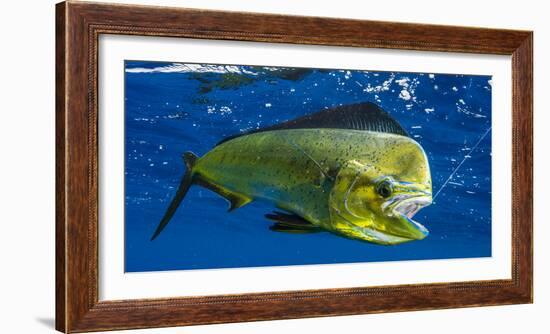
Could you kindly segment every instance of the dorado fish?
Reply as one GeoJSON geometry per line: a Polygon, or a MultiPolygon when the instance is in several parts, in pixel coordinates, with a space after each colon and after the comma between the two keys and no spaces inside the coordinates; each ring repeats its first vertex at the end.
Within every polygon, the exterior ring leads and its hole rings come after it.
{"type": "Polygon", "coordinates": [[[426,238],[428,230],[412,218],[420,209],[430,204],[432,199],[432,189],[429,165],[425,152],[390,115],[372,103],[361,103],[328,109],[290,121],[224,139],[201,158],[188,151],[183,155],[186,171],[175,195],[152,238],[156,238],[172,218],[191,185],[198,185],[214,191],[229,201],[229,212],[254,201],[261,200],[270,202],[279,210],[266,214],[266,218],[274,222],[270,229],[277,232],[308,233],[327,231],[343,237],[379,244],[390,245],[426,238]]]}

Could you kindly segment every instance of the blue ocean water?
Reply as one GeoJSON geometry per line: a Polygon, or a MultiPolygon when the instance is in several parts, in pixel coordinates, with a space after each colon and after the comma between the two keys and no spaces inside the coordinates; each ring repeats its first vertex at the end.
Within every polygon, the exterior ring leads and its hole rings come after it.
{"type": "Polygon", "coordinates": [[[286,68],[126,61],[125,84],[125,272],[340,263],[481,257],[491,257],[491,77],[475,75],[286,68]],[[269,230],[271,223],[263,217],[274,209],[268,203],[254,202],[230,213],[227,202],[215,193],[198,186],[192,187],[170,223],[157,239],[149,241],[176,191],[185,169],[182,159],[182,152],[191,151],[202,156],[224,137],[285,121],[326,108],[367,101],[374,102],[391,114],[424,149],[428,157],[432,174],[434,203],[420,211],[414,218],[429,229],[430,235],[426,239],[393,246],[383,246],[342,238],[330,233],[300,234],[277,233],[269,230]]]}

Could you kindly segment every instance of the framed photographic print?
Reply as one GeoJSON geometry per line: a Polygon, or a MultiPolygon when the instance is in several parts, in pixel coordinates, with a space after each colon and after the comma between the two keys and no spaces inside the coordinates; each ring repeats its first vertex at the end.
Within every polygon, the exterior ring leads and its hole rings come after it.
{"type": "Polygon", "coordinates": [[[57,5],[56,147],[57,151],[56,260],[56,329],[65,332],[75,332],[170,326],[525,303],[532,303],[532,32],[476,28],[106,4],[67,1],[57,5]]]}

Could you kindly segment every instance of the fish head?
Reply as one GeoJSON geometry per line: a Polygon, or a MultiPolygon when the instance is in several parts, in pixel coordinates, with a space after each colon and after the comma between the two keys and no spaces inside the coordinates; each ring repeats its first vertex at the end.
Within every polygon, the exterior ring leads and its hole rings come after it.
{"type": "Polygon", "coordinates": [[[330,222],[332,231],[349,238],[362,240],[378,244],[392,245],[410,241],[424,239],[429,233],[427,229],[413,218],[418,211],[432,202],[432,192],[430,172],[425,153],[417,143],[391,150],[373,161],[366,162],[357,160],[348,161],[340,168],[329,198],[330,222]]]}

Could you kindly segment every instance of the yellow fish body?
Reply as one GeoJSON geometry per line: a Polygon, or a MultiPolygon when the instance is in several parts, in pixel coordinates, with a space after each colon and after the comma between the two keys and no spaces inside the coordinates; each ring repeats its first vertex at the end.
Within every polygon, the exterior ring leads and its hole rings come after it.
{"type": "Polygon", "coordinates": [[[265,216],[276,222],[270,229],[282,232],[307,232],[328,231],[344,237],[382,244],[396,244],[412,240],[422,239],[428,234],[428,230],[411,218],[421,208],[431,203],[431,180],[428,162],[422,147],[407,135],[396,122],[373,104],[359,104],[320,112],[303,118],[225,140],[200,158],[188,152],[184,155],[187,171],[177,193],[153,238],[157,236],[171,218],[188,189],[194,183],[213,190],[230,201],[230,211],[255,200],[264,200],[287,212],[276,212],[265,216]]]}

